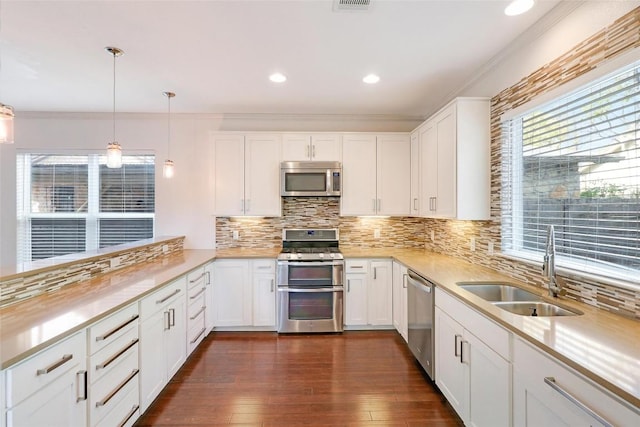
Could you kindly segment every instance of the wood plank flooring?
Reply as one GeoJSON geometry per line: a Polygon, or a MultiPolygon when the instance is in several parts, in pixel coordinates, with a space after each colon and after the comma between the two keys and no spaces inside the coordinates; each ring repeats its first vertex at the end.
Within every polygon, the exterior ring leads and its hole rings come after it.
{"type": "Polygon", "coordinates": [[[394,331],[352,331],[334,335],[279,335],[275,333],[213,332],[202,343],[142,417],[135,426],[209,426],[238,425],[268,427],[275,426],[364,426],[445,427],[462,425],[452,409],[418,366],[401,337],[394,331]]]}

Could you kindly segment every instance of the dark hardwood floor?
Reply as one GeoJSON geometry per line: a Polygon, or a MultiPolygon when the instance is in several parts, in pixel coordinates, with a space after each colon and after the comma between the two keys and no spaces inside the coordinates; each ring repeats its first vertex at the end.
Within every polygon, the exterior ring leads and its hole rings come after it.
{"type": "Polygon", "coordinates": [[[279,335],[275,333],[212,332],[192,355],[135,426],[217,426],[230,424],[252,426],[425,426],[438,427],[462,425],[452,409],[418,366],[401,337],[394,331],[356,331],[335,335],[279,335]]]}

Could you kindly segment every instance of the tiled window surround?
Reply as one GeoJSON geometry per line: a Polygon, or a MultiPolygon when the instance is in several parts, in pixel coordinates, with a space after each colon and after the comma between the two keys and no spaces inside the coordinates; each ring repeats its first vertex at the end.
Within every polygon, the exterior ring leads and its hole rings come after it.
{"type": "Polygon", "coordinates": [[[91,255],[66,262],[69,256],[58,257],[59,263],[54,262],[52,267],[47,266],[53,259],[43,260],[34,262],[32,272],[19,273],[0,278],[0,307],[8,306],[45,293],[55,291],[65,286],[83,281],[130,266],[183,251],[184,237],[169,237],[145,240],[129,244],[115,246],[95,255],[91,255]],[[119,262],[117,266],[111,267],[111,260],[117,257],[119,262]]]}
{"type": "MultiPolygon", "coordinates": [[[[281,228],[308,227],[332,227],[341,229],[340,246],[345,247],[358,247],[365,248],[388,247],[422,248],[459,257],[497,270],[514,278],[536,286],[543,286],[540,266],[488,254],[488,244],[493,241],[496,253],[500,251],[501,175],[501,148],[500,117],[503,112],[516,107],[589,71],[603,61],[640,46],[640,8],[636,8],[576,47],[492,98],[491,126],[492,198],[491,205],[492,215],[489,221],[462,221],[410,218],[362,218],[340,217],[338,199],[284,199],[282,218],[244,219],[218,218],[216,222],[217,248],[264,246],[273,247],[281,246],[281,228]],[[470,252],[469,237],[476,237],[476,252],[470,252]],[[242,239],[235,241],[231,239],[232,230],[239,230],[242,239]],[[381,239],[373,239],[374,228],[381,229],[381,239]],[[436,233],[433,243],[429,237],[432,230],[436,233]]],[[[567,297],[628,317],[640,319],[640,292],[627,290],[588,279],[563,276],[559,277],[568,292],[567,297]]]]}

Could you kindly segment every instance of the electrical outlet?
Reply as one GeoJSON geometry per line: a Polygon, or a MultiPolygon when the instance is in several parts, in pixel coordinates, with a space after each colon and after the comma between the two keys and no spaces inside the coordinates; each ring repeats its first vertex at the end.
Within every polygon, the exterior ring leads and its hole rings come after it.
{"type": "Polygon", "coordinates": [[[471,237],[470,240],[470,249],[473,253],[476,249],[476,239],[475,237],[471,237]]]}
{"type": "Polygon", "coordinates": [[[489,256],[494,254],[494,242],[489,240],[487,248],[489,256]]]}
{"type": "Polygon", "coordinates": [[[117,268],[120,264],[120,257],[115,257],[110,259],[110,268],[112,269],[117,268]]]}
{"type": "Polygon", "coordinates": [[[232,235],[233,240],[239,240],[239,231],[237,230],[233,230],[232,235]]]}
{"type": "Polygon", "coordinates": [[[376,239],[380,239],[381,235],[381,230],[377,228],[375,229],[374,230],[374,238],[376,239]]]}
{"type": "Polygon", "coordinates": [[[435,240],[435,234],[434,230],[431,230],[430,233],[430,239],[433,243],[435,240]]]}
{"type": "Polygon", "coordinates": [[[162,245],[162,250],[163,254],[167,254],[169,252],[169,248],[168,245],[164,244],[166,245],[162,245]]]}

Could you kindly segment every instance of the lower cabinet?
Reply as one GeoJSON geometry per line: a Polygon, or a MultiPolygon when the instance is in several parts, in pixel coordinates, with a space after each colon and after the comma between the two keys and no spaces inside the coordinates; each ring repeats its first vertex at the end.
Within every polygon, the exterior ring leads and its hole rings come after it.
{"type": "Polygon", "coordinates": [[[140,364],[141,368],[140,377],[140,400],[141,412],[144,412],[167,383],[182,365],[186,358],[186,317],[185,308],[186,278],[184,276],[141,300],[140,307],[141,326],[140,331],[140,364]]]}
{"type": "Polygon", "coordinates": [[[494,427],[511,425],[511,364],[509,360],[510,333],[488,319],[436,287],[435,331],[436,365],[435,382],[466,425],[494,427]],[[455,320],[448,313],[456,316],[455,320]]]}
{"type": "Polygon", "coordinates": [[[68,338],[7,369],[5,373],[6,401],[6,427],[57,426],[85,426],[87,422],[87,403],[86,332],[83,330],[68,338]]]}
{"type": "Polygon", "coordinates": [[[565,365],[517,337],[514,341],[513,388],[513,407],[514,425],[528,427],[549,426],[640,426],[640,414],[637,409],[633,410],[615,398],[611,394],[565,365]]]}
{"type": "Polygon", "coordinates": [[[403,338],[406,341],[408,341],[408,325],[407,300],[408,296],[407,285],[407,267],[395,261],[393,262],[392,281],[392,285],[393,293],[392,297],[393,307],[393,325],[403,338]]]}
{"type": "Polygon", "coordinates": [[[275,330],[276,318],[275,259],[264,259],[262,260],[219,260],[214,263],[213,273],[214,327],[265,327],[275,330]]]}
{"type": "Polygon", "coordinates": [[[350,326],[375,327],[393,327],[392,280],[392,260],[358,259],[345,261],[346,278],[345,303],[345,325],[350,326]]]}
{"type": "Polygon", "coordinates": [[[186,337],[187,355],[190,355],[193,351],[202,341],[206,335],[207,329],[207,323],[206,316],[208,300],[208,296],[207,292],[209,289],[207,274],[203,266],[192,271],[187,275],[186,322],[186,337]]]}

